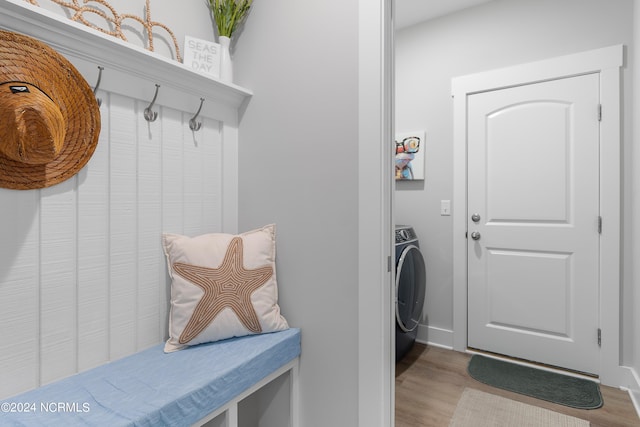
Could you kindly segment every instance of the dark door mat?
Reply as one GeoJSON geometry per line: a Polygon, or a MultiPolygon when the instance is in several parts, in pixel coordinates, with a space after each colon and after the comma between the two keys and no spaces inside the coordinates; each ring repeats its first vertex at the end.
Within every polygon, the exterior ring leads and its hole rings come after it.
{"type": "Polygon", "coordinates": [[[485,384],[551,402],[580,409],[595,409],[604,405],[600,391],[599,384],[593,381],[520,365],[482,356],[476,354],[469,360],[468,371],[471,377],[485,384]]]}

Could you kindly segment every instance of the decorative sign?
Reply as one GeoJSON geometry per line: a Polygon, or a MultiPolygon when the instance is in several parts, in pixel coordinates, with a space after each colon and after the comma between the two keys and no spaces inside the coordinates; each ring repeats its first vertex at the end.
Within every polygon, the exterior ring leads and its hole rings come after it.
{"type": "Polygon", "coordinates": [[[219,79],[220,73],[220,44],[213,42],[199,39],[188,36],[185,36],[184,57],[183,63],[194,70],[219,79]]]}

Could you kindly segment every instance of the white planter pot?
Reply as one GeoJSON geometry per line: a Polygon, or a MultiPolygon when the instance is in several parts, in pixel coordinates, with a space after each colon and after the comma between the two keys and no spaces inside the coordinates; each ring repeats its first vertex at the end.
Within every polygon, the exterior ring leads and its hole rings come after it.
{"type": "Polygon", "coordinates": [[[230,38],[225,36],[219,36],[219,42],[221,46],[220,71],[220,80],[224,82],[231,83],[233,82],[233,69],[232,62],[230,54],[230,38]]]}

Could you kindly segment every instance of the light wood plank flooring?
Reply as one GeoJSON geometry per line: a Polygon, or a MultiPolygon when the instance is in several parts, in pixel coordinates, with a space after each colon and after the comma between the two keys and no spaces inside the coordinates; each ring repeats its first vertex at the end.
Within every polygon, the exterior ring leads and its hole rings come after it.
{"type": "Polygon", "coordinates": [[[640,421],[627,392],[611,387],[600,386],[605,406],[595,410],[581,410],[555,404],[488,386],[473,379],[467,374],[467,365],[471,355],[416,343],[410,353],[396,365],[396,427],[444,427],[448,426],[458,401],[466,386],[529,404],[545,408],[590,421],[592,427],[625,427],[640,426],[640,421]]]}

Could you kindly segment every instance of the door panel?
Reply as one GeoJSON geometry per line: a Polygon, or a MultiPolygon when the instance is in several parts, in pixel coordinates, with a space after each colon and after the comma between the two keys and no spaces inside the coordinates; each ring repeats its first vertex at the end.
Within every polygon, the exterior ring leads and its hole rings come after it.
{"type": "Polygon", "coordinates": [[[470,95],[468,122],[468,231],[479,233],[480,239],[468,241],[469,347],[590,373],[597,374],[599,351],[597,342],[598,316],[598,272],[599,238],[597,223],[599,212],[599,125],[597,117],[599,98],[599,75],[591,74],[470,95]],[[481,217],[477,222],[470,217],[474,213],[481,217]]]}
{"type": "Polygon", "coordinates": [[[487,158],[491,163],[487,165],[491,172],[487,177],[487,207],[490,221],[560,221],[567,222],[567,184],[570,180],[567,159],[570,141],[566,138],[570,124],[570,104],[558,102],[543,102],[535,101],[506,107],[487,115],[487,158]]]}
{"type": "Polygon", "coordinates": [[[520,251],[510,250],[487,250],[487,281],[490,327],[517,330],[533,333],[569,337],[570,305],[566,303],[571,300],[570,291],[566,284],[571,282],[570,273],[571,254],[520,251]],[[544,317],[538,314],[544,312],[544,317]]]}

